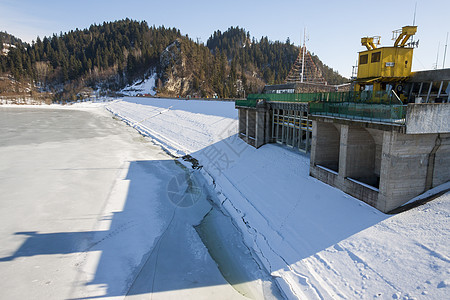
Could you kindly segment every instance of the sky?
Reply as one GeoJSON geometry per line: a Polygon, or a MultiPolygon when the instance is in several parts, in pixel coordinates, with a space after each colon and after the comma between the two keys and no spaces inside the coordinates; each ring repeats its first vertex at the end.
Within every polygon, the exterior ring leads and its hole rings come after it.
{"type": "MultiPolygon", "coordinates": [[[[204,43],[216,30],[225,31],[232,26],[243,28],[257,39],[266,36],[273,41],[285,41],[288,37],[292,43],[299,45],[303,40],[303,33],[306,28],[308,38],[306,42],[307,48],[321,59],[327,65],[338,71],[343,76],[350,77],[357,58],[357,52],[366,49],[359,43],[362,36],[381,36],[381,46],[393,46],[392,31],[413,23],[415,5],[417,4],[415,23],[419,28],[414,40],[420,40],[419,47],[414,51],[413,70],[433,69],[436,64],[442,69],[447,34],[450,30],[449,14],[450,10],[450,0],[396,0],[360,1],[286,0],[233,0],[219,1],[209,0],[173,1],[133,0],[79,0],[75,1],[55,0],[0,0],[0,31],[5,31],[27,42],[62,32],[87,28],[91,25],[128,18],[140,21],[145,20],[150,25],[180,28],[181,33],[204,43]]],[[[450,48],[446,55],[445,67],[450,68],[450,48]]]]}

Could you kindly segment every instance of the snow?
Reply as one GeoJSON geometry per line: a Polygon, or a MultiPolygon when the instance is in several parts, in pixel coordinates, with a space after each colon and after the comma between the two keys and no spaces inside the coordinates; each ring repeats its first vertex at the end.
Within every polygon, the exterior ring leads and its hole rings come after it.
{"type": "MultiPolygon", "coordinates": [[[[0,107],[0,126],[4,129],[0,133],[0,189],[2,193],[0,200],[0,270],[0,299],[91,299],[96,298],[119,299],[127,298],[178,299],[240,299],[244,296],[225,280],[194,227],[202,222],[204,216],[211,211],[214,194],[210,194],[200,173],[186,168],[128,126],[112,118],[101,103],[78,103],[71,106],[16,106],[0,107]],[[187,204],[182,200],[187,190],[194,200],[187,204]]],[[[237,282],[241,290],[270,298],[270,277],[253,276],[249,280],[237,282]]],[[[241,244],[231,241],[227,255],[245,261],[251,260],[251,253],[239,250],[241,244]]],[[[237,229],[229,222],[218,222],[223,235],[239,236],[237,229]]],[[[262,269],[249,266],[251,272],[264,273],[262,269]]]]}
{"type": "Polygon", "coordinates": [[[123,94],[129,96],[136,96],[139,94],[143,95],[145,94],[149,94],[153,96],[155,96],[156,92],[154,89],[155,89],[155,82],[157,74],[155,73],[149,77],[143,80],[138,81],[133,84],[130,86],[125,87],[121,92],[123,94]]]}
{"type": "MultiPolygon", "coordinates": [[[[277,296],[265,271],[271,275],[287,298],[314,299],[447,299],[450,282],[450,192],[414,209],[395,215],[386,215],[358,200],[309,176],[309,157],[289,148],[270,143],[256,150],[237,137],[237,113],[233,102],[126,97],[105,103],[78,103],[68,106],[1,106],[0,159],[0,275],[0,298],[10,299],[151,298],[208,298],[237,299],[248,292],[256,298],[277,296]],[[185,154],[197,160],[202,167],[198,170],[192,168],[185,154]],[[147,138],[137,134],[134,128],[147,138]]],[[[446,191],[450,183],[446,183],[434,191],[446,191]]]]}
{"type": "Polygon", "coordinates": [[[309,176],[309,157],[272,143],[255,150],[237,137],[237,113],[233,103],[210,101],[124,98],[105,105],[108,110],[164,148],[169,153],[178,157],[188,154],[199,161],[203,175],[217,194],[217,204],[231,216],[242,231],[246,245],[254,250],[265,267],[274,276],[288,298],[315,299],[445,299],[449,293],[448,284],[450,277],[450,243],[449,236],[450,192],[424,205],[394,216],[386,215],[358,200],[309,176]]]}

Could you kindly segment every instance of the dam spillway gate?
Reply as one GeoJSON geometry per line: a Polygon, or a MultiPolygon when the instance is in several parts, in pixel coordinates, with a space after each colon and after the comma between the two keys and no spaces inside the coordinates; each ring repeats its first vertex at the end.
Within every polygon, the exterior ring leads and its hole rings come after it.
{"type": "Polygon", "coordinates": [[[239,112],[239,136],[249,144],[257,148],[267,143],[273,143],[284,144],[291,148],[296,149],[302,152],[309,152],[311,148],[312,122],[309,117],[308,110],[308,103],[267,102],[263,100],[260,100],[252,106],[247,106],[244,101],[242,105],[236,104],[239,112]]]}

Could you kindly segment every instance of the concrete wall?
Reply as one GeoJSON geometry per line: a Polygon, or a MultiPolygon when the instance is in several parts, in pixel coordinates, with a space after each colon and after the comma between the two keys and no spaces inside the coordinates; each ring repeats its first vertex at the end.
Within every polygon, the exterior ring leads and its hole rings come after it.
{"type": "Polygon", "coordinates": [[[376,206],[378,202],[379,192],[375,190],[366,187],[358,183],[352,181],[348,179],[343,179],[345,180],[341,181],[342,190],[347,193],[358,199],[359,199],[368,204],[374,207],[376,207],[376,206]]]}
{"type": "Polygon", "coordinates": [[[339,169],[340,133],[333,123],[329,123],[313,121],[313,129],[311,155],[311,164],[318,164],[324,166],[337,172],[339,169]]]}
{"type": "Polygon", "coordinates": [[[425,191],[426,191],[426,182],[429,159],[429,155],[435,144],[437,134],[417,135],[408,135],[395,132],[384,132],[380,185],[380,193],[377,208],[383,211],[389,211],[399,206],[425,191]]]}
{"type": "Polygon", "coordinates": [[[383,136],[383,131],[374,129],[366,128],[366,129],[371,135],[375,143],[375,155],[374,170],[374,174],[379,177],[380,177],[381,163],[382,154],[383,136]]]}
{"type": "Polygon", "coordinates": [[[247,143],[248,143],[253,146],[255,146],[256,132],[256,110],[254,109],[247,109],[247,122],[246,126],[247,126],[248,139],[247,143]]]}
{"type": "Polygon", "coordinates": [[[353,196],[358,198],[384,212],[394,209],[431,188],[446,182],[450,180],[450,133],[444,134],[407,134],[393,130],[388,126],[383,130],[364,127],[358,122],[350,123],[346,122],[342,123],[337,118],[313,120],[313,136],[310,175],[336,187],[353,196]],[[338,172],[328,170],[335,159],[339,155],[338,172]],[[339,153],[336,149],[336,144],[339,140],[339,153]]]}
{"type": "Polygon", "coordinates": [[[406,133],[409,134],[440,133],[450,133],[450,103],[443,103],[437,104],[409,104],[407,108],[406,127],[406,133]]]}
{"type": "Polygon", "coordinates": [[[239,126],[238,130],[241,137],[246,135],[246,109],[238,109],[239,126]]]}
{"type": "Polygon", "coordinates": [[[382,131],[373,129],[369,131],[365,128],[359,126],[319,121],[313,120],[313,139],[311,153],[311,158],[310,175],[318,179],[338,188],[351,195],[375,207],[378,200],[378,192],[377,188],[358,183],[349,178],[352,178],[370,185],[375,185],[378,181],[377,177],[381,166],[382,131]],[[336,170],[331,166],[335,161],[338,157],[338,167],[336,170]],[[380,149],[377,153],[377,148],[380,149]]]}
{"type": "Polygon", "coordinates": [[[239,136],[243,139],[249,144],[257,148],[267,143],[271,142],[271,119],[272,121],[271,111],[263,108],[248,108],[238,107],[239,127],[239,136]]]}
{"type": "Polygon", "coordinates": [[[433,176],[432,187],[435,187],[444,183],[450,180],[450,134],[439,134],[440,141],[440,145],[435,154],[433,176]]]}
{"type": "Polygon", "coordinates": [[[255,132],[255,147],[258,148],[266,143],[267,138],[266,135],[268,133],[267,114],[267,110],[263,109],[256,109],[255,114],[256,123],[255,132]]]}

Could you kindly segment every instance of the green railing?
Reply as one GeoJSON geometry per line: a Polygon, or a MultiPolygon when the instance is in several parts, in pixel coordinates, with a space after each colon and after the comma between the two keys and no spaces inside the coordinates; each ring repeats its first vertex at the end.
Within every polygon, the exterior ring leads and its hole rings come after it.
{"type": "Polygon", "coordinates": [[[406,107],[395,93],[391,91],[387,92],[379,92],[364,91],[360,92],[350,92],[349,97],[345,98],[343,101],[335,99],[331,100],[321,100],[309,103],[309,111],[311,115],[323,115],[350,119],[374,121],[387,123],[404,124],[406,115],[406,107]]]}
{"type": "Polygon", "coordinates": [[[405,123],[406,107],[394,92],[380,92],[362,91],[360,92],[350,91],[348,92],[305,93],[291,94],[249,94],[246,100],[236,100],[236,106],[251,107],[256,107],[257,101],[262,99],[268,102],[309,102],[309,110],[310,114],[323,115],[353,119],[376,121],[401,124],[405,123]]]}
{"type": "Polygon", "coordinates": [[[241,100],[236,100],[235,102],[235,106],[250,107],[256,107],[257,99],[243,99],[241,100]]]}
{"type": "Polygon", "coordinates": [[[401,105],[377,103],[349,102],[312,102],[309,107],[310,115],[322,115],[350,119],[374,121],[390,123],[404,124],[406,113],[406,105],[401,105]]]}

